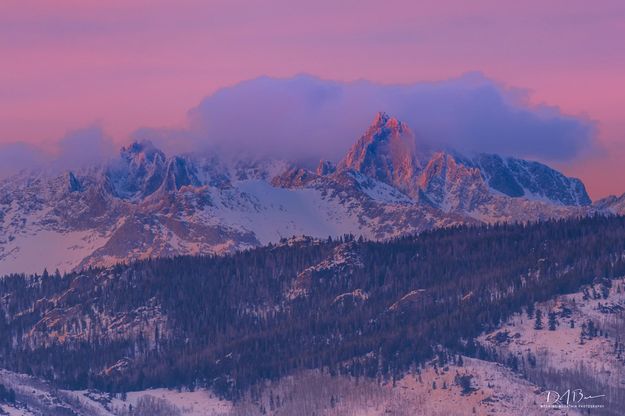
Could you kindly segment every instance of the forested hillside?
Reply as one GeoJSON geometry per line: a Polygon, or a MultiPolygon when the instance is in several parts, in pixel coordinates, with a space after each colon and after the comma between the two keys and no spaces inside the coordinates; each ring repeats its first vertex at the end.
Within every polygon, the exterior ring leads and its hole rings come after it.
{"type": "Polygon", "coordinates": [[[226,256],[184,257],[150,260],[104,269],[90,269],[80,273],[6,276],[0,282],[0,367],[36,375],[72,388],[94,386],[116,392],[153,386],[206,385],[226,395],[235,396],[259,379],[274,379],[299,369],[322,368],[338,373],[391,380],[397,378],[413,364],[422,363],[442,350],[475,354],[474,336],[494,327],[525,306],[576,290],[598,278],[625,275],[625,217],[597,217],[537,223],[448,228],[385,242],[362,241],[351,236],[325,241],[302,238],[226,256]]]}

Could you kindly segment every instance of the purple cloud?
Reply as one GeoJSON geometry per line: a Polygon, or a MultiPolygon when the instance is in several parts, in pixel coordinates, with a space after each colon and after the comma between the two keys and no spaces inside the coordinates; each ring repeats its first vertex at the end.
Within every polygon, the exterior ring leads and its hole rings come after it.
{"type": "MultiPolygon", "coordinates": [[[[527,91],[503,86],[476,72],[452,80],[401,85],[386,85],[365,81],[347,82],[329,81],[306,75],[283,79],[263,77],[218,90],[189,111],[187,127],[180,129],[141,128],[133,134],[133,139],[148,139],[168,153],[228,152],[272,156],[313,163],[320,159],[338,160],[363,132],[378,111],[385,111],[408,123],[417,137],[418,146],[437,149],[453,148],[466,153],[489,152],[554,162],[569,161],[598,149],[594,123],[584,118],[562,114],[557,107],[528,105],[527,91]]],[[[0,175],[5,176],[20,169],[45,164],[61,169],[73,169],[103,161],[115,155],[115,146],[99,125],[95,124],[69,133],[58,141],[56,151],[50,155],[24,143],[0,146],[0,175]]]]}
{"type": "Polygon", "coordinates": [[[100,126],[92,125],[87,127],[69,132],[57,142],[53,149],[46,151],[32,145],[20,142],[0,146],[0,178],[25,170],[40,167],[62,171],[75,169],[100,163],[112,157],[117,152],[110,137],[106,135],[100,126]]]}
{"type": "Polygon", "coordinates": [[[557,107],[528,105],[527,91],[506,87],[477,73],[470,73],[458,78],[439,82],[427,82],[403,85],[386,85],[365,81],[344,83],[303,75],[285,79],[262,77],[219,90],[190,111],[188,128],[181,130],[141,129],[134,134],[136,138],[149,138],[169,152],[220,150],[271,155],[303,160],[338,159],[366,128],[376,112],[385,111],[408,123],[423,146],[441,149],[450,148],[469,153],[490,152],[549,161],[568,161],[596,149],[594,123],[584,118],[562,114],[557,107]]]}
{"type": "Polygon", "coordinates": [[[68,133],[59,141],[58,148],[58,154],[53,160],[53,164],[62,168],[71,169],[92,165],[101,162],[110,158],[117,152],[111,138],[105,134],[102,128],[95,124],[90,126],[72,131],[68,133]]]}
{"type": "Polygon", "coordinates": [[[26,143],[17,142],[15,143],[4,144],[0,145],[0,178],[16,173],[22,170],[28,169],[41,164],[46,160],[46,155],[36,148],[26,143]]]}

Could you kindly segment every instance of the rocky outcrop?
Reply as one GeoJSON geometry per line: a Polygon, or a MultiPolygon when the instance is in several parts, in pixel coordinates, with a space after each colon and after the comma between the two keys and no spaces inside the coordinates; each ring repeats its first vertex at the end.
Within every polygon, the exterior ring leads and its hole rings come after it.
{"type": "Polygon", "coordinates": [[[378,113],[372,124],[365,133],[354,145],[340,162],[338,166],[339,170],[350,169],[393,186],[413,196],[416,196],[416,179],[421,169],[417,154],[415,137],[406,124],[401,122],[385,113],[378,113]]]}

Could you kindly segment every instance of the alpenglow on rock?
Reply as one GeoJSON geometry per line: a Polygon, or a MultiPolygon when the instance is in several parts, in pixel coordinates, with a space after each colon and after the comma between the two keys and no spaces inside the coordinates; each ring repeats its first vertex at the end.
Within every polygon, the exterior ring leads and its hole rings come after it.
{"type": "Polygon", "coordinates": [[[439,151],[431,153],[416,140],[415,136],[407,125],[384,113],[378,113],[368,130],[352,147],[338,165],[338,170],[352,170],[393,186],[415,199],[423,198],[444,210],[471,209],[487,201],[489,195],[503,195],[514,198],[523,197],[568,206],[590,206],[591,201],[582,182],[574,178],[569,178],[544,164],[490,154],[483,154],[470,158],[454,153],[439,151]]]}
{"type": "Polygon", "coordinates": [[[414,135],[407,125],[401,122],[385,113],[381,112],[376,115],[372,124],[365,133],[352,147],[347,154],[340,162],[338,166],[339,170],[351,169],[370,177],[393,186],[409,194],[415,189],[415,180],[421,168],[417,155],[416,142],[414,135]]]}

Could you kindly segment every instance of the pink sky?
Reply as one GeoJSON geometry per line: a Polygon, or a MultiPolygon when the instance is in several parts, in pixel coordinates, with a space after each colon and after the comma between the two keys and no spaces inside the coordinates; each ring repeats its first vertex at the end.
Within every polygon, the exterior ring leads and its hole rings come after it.
{"type": "Polygon", "coordinates": [[[625,151],[625,4],[622,0],[594,2],[573,0],[508,2],[496,1],[306,1],[240,1],[148,0],[122,1],[58,0],[52,1],[8,0],[0,1],[0,143],[23,141],[50,146],[68,131],[98,122],[119,143],[127,141],[129,133],[142,126],[176,126],[184,123],[187,110],[218,88],[263,75],[285,77],[304,72],[323,78],[344,81],[363,79],[385,83],[400,83],[447,79],[475,69],[506,85],[530,89],[532,102],[556,105],[566,114],[586,116],[598,122],[598,138],[606,152],[557,167],[584,180],[593,198],[625,191],[625,175],[621,174],[625,151]]]}

